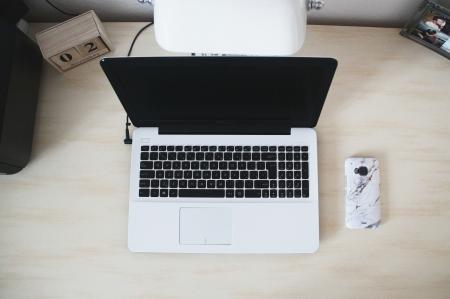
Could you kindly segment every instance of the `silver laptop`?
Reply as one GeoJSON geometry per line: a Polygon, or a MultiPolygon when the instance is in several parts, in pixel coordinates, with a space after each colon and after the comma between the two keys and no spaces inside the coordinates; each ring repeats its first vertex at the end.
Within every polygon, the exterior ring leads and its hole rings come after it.
{"type": "Polygon", "coordinates": [[[313,253],[319,248],[319,221],[317,153],[316,125],[337,65],[336,60],[329,58],[259,57],[150,57],[146,58],[104,58],[101,64],[128,115],[136,128],[133,133],[129,205],[128,248],[134,252],[212,253],[313,253]]]}

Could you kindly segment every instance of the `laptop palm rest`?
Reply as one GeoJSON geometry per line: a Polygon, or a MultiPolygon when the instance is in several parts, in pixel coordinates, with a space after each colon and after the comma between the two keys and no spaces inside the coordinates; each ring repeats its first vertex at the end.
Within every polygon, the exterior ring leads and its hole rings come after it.
{"type": "Polygon", "coordinates": [[[232,245],[232,208],[180,208],[179,233],[179,241],[181,245],[232,245]]]}

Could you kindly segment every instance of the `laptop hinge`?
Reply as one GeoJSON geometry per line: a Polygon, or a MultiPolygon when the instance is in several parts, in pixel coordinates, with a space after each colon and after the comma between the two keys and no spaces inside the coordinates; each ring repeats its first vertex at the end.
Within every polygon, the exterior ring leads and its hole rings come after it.
{"type": "Polygon", "coordinates": [[[163,125],[159,127],[159,134],[178,134],[213,135],[290,135],[291,131],[291,127],[280,125],[226,125],[214,124],[210,125],[200,124],[171,124],[167,125],[163,125]]]}

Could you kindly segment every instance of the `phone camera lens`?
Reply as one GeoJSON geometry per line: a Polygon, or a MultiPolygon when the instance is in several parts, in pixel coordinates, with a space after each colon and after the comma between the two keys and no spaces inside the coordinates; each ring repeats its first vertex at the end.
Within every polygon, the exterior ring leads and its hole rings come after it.
{"type": "Polygon", "coordinates": [[[363,166],[362,166],[358,168],[355,168],[354,172],[357,174],[361,175],[362,176],[366,176],[368,174],[368,170],[367,167],[363,166]]]}

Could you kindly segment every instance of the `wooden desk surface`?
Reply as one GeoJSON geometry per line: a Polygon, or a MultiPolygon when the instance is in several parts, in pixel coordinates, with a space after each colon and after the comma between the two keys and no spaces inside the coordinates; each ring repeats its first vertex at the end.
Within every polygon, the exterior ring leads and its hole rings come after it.
{"type": "MultiPolygon", "coordinates": [[[[306,44],[299,54],[307,56],[330,56],[339,59],[339,67],[317,128],[319,141],[320,213],[321,247],[315,255],[197,255],[133,254],[126,250],[130,147],[122,144],[125,114],[101,69],[97,59],[62,75],[46,65],[44,69],[36,125],[33,154],[30,165],[17,175],[0,177],[0,298],[322,298],[450,298],[450,117],[450,61],[400,36],[397,29],[309,26],[306,44]],[[380,159],[382,175],[382,227],[375,231],[352,231],[344,228],[344,159],[353,155],[370,155],[380,159]]],[[[116,49],[107,56],[123,56],[127,51],[132,38],[143,23],[106,23],[106,28],[116,49]]],[[[156,46],[152,29],[143,34],[136,44],[134,54],[144,56],[169,55],[156,46]]],[[[34,24],[33,29],[45,28],[44,24],[34,24]]]]}

